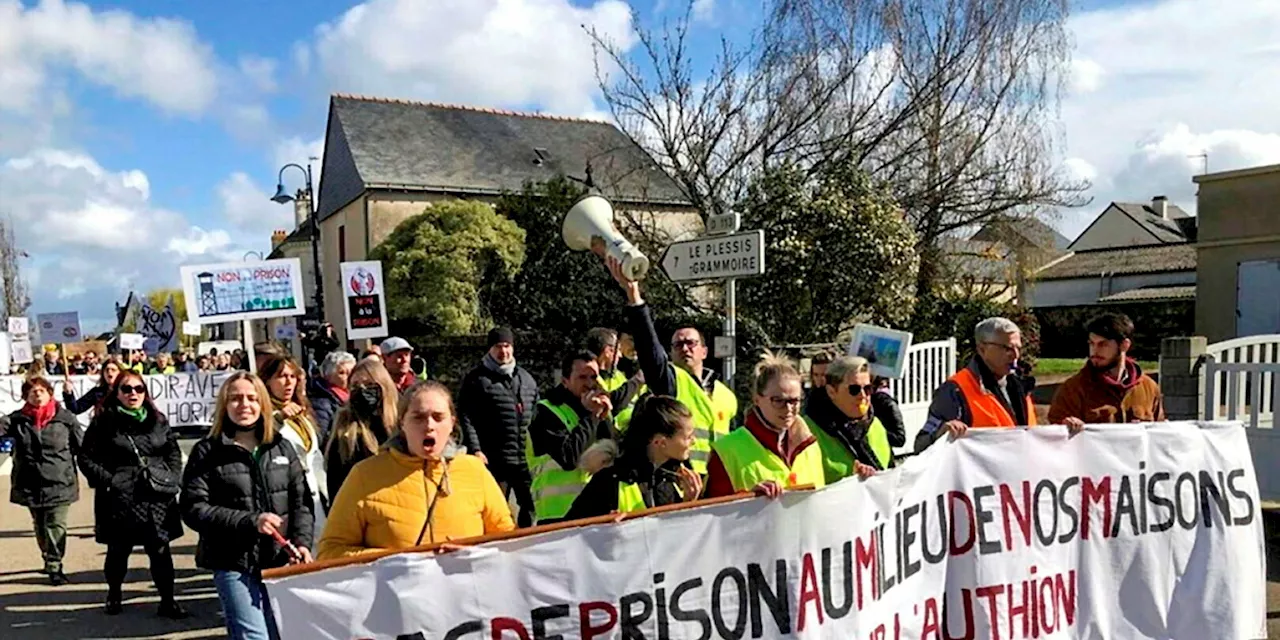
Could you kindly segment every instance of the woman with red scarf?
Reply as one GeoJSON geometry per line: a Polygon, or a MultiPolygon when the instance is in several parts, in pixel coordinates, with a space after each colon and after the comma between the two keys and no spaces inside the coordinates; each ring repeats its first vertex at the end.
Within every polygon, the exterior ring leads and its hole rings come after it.
{"type": "Polygon", "coordinates": [[[24,406],[0,422],[0,435],[9,435],[14,441],[10,499],[12,503],[27,507],[32,515],[36,539],[44,560],[44,570],[53,586],[65,585],[69,580],[63,572],[62,563],[66,546],[66,523],[69,506],[79,499],[79,480],[76,463],[82,439],[82,430],[74,414],[55,402],[53,386],[43,377],[34,377],[24,382],[21,389],[25,402],[24,406]]]}

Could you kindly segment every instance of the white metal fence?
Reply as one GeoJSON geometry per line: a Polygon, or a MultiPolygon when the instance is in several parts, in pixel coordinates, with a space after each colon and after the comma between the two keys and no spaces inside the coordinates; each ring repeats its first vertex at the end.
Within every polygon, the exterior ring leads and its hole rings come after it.
{"type": "Polygon", "coordinates": [[[906,444],[899,452],[909,452],[913,449],[915,437],[927,419],[927,411],[935,390],[955,373],[957,365],[957,345],[954,339],[914,344],[908,350],[906,369],[902,378],[890,380],[890,388],[902,411],[907,439],[906,444]]]}
{"type": "Polygon", "coordinates": [[[1201,370],[1201,381],[1204,392],[1201,414],[1208,420],[1236,419],[1242,416],[1248,426],[1255,428],[1271,428],[1278,394],[1277,385],[1280,381],[1280,366],[1268,366],[1280,364],[1280,334],[1243,337],[1209,345],[1204,365],[1201,370]]]}

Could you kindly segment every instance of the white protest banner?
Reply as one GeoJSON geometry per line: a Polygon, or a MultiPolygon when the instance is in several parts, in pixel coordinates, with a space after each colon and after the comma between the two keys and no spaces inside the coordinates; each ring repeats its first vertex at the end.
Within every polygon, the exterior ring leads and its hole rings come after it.
{"type": "Polygon", "coordinates": [[[943,440],[902,466],[864,481],[852,477],[822,490],[697,508],[498,541],[446,554],[397,554],[372,562],[266,579],[282,639],[447,638],[460,640],[557,638],[823,638],[883,640],[965,638],[1249,640],[1266,636],[1265,565],[1261,505],[1245,431],[1239,423],[1170,423],[1150,425],[1105,425],[1068,439],[1065,427],[973,430],[954,442],[943,440]]]}
{"type": "Polygon", "coordinates": [[[389,332],[381,261],[341,262],[341,273],[346,316],[346,331],[348,340],[387,337],[389,332]]]}
{"type": "Polygon", "coordinates": [[[78,311],[41,314],[37,315],[37,321],[40,331],[40,340],[47,344],[58,344],[81,341],[81,336],[78,311]]]}
{"type": "Polygon", "coordinates": [[[303,286],[300,260],[293,258],[268,260],[257,262],[240,262],[187,266],[181,267],[180,271],[187,309],[187,314],[191,321],[205,324],[299,315],[305,314],[303,286]]]}
{"type": "MultiPolygon", "coordinates": [[[[223,382],[232,372],[212,373],[182,373],[143,376],[150,396],[158,409],[166,415],[171,426],[205,426],[211,424],[217,394],[223,382]]],[[[7,414],[20,409],[23,404],[21,389],[25,377],[16,375],[2,375],[0,379],[0,413],[7,414]]],[[[74,394],[78,399],[98,383],[98,376],[74,375],[70,377],[74,394]]],[[[55,388],[54,399],[62,403],[65,379],[61,376],[49,376],[48,380],[55,388]]],[[[92,416],[92,412],[86,412],[77,417],[87,426],[92,416]]]]}
{"type": "Polygon", "coordinates": [[[6,333],[0,333],[0,374],[8,374],[12,368],[12,338],[10,334],[6,333]]]}
{"type": "Polygon", "coordinates": [[[202,335],[202,329],[200,324],[188,321],[184,321],[182,324],[182,335],[198,337],[202,335]]]}
{"type": "Polygon", "coordinates": [[[137,350],[142,349],[146,338],[142,334],[130,333],[121,333],[119,336],[119,348],[126,350],[137,350]]]}
{"type": "Polygon", "coordinates": [[[298,337],[298,333],[297,328],[294,324],[287,323],[275,325],[274,332],[274,336],[276,340],[292,340],[298,337]]]}

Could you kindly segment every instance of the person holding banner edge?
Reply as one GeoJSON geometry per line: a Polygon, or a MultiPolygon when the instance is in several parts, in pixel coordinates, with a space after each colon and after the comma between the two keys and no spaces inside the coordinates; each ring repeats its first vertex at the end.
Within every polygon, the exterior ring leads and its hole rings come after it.
{"type": "Polygon", "coordinates": [[[135,545],[143,546],[149,558],[152,578],[161,599],[159,616],[182,620],[188,615],[174,598],[174,566],[169,544],[182,536],[183,531],[177,497],[182,469],[182,454],[175,434],[170,430],[166,416],[154,405],[142,376],[132,370],[118,376],[110,394],[105,398],[85,435],[79,466],[95,493],[94,500],[95,540],[107,547],[103,569],[108,588],[105,610],[109,616],[121,613],[123,606],[122,586],[127,572],[128,560],[135,545]]]}
{"type": "Polygon", "coordinates": [[[246,372],[232,374],[219,391],[211,433],[194,446],[184,470],[180,503],[185,523],[200,534],[196,555],[196,566],[213,571],[215,584],[230,637],[236,640],[261,640],[278,638],[261,574],[262,570],[311,560],[313,508],[304,470],[295,449],[280,436],[271,409],[269,392],[258,377],[246,372]]]}
{"type": "Polygon", "coordinates": [[[826,483],[830,484],[852,475],[868,478],[878,470],[888,469],[892,461],[892,452],[886,430],[871,410],[871,397],[875,390],[867,360],[861,357],[845,355],[826,363],[823,376],[824,384],[810,392],[804,418],[809,424],[822,451],[826,483]]]}

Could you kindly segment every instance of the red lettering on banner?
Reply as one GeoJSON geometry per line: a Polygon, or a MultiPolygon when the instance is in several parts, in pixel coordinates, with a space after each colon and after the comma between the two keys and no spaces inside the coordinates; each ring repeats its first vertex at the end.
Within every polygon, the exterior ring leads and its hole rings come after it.
{"type": "Polygon", "coordinates": [[[586,602],[579,605],[579,623],[581,630],[582,640],[591,640],[597,637],[606,636],[616,625],[618,621],[618,610],[609,602],[586,602]],[[592,620],[592,612],[602,612],[607,616],[607,621],[600,625],[593,625],[592,620]]]}
{"type": "Polygon", "coordinates": [[[501,617],[493,619],[491,627],[491,640],[504,640],[504,632],[511,631],[520,640],[532,640],[530,634],[520,620],[512,618],[501,617]]]}
{"type": "Polygon", "coordinates": [[[976,526],[976,518],[973,503],[967,494],[959,491],[949,491],[948,496],[950,531],[950,555],[955,556],[963,555],[971,550],[976,542],[977,533],[976,526]],[[958,500],[963,505],[966,516],[968,538],[962,543],[956,542],[957,521],[955,505],[958,500]]]}
{"type": "Polygon", "coordinates": [[[1022,481],[1022,487],[1021,508],[1011,489],[1007,484],[1000,485],[1001,506],[1006,546],[1006,550],[1012,551],[1013,547],[1012,522],[1016,522],[1021,533],[1026,547],[1031,547],[1031,486],[1029,481],[1022,481]]]}
{"type": "Polygon", "coordinates": [[[799,615],[797,632],[803,631],[806,625],[808,609],[806,605],[812,601],[817,617],[817,624],[824,625],[824,616],[822,600],[812,554],[807,552],[803,557],[802,564],[800,586],[800,594],[798,603],[799,615]]]}
{"type": "Polygon", "coordinates": [[[1091,502],[1101,504],[1103,511],[1102,537],[1109,537],[1112,528],[1111,477],[1106,476],[1096,485],[1091,477],[1086,476],[1082,478],[1081,491],[1081,539],[1085,540],[1089,539],[1091,506],[1091,502]]]}
{"type": "Polygon", "coordinates": [[[855,580],[857,591],[857,608],[860,612],[863,607],[863,568],[869,569],[872,592],[871,601],[879,598],[878,587],[878,580],[876,542],[873,532],[870,536],[870,545],[865,545],[863,537],[858,537],[855,544],[855,555],[856,575],[855,580]]]}
{"type": "Polygon", "coordinates": [[[1005,586],[1001,584],[979,587],[974,591],[975,595],[980,598],[987,598],[987,609],[989,616],[991,635],[992,640],[1000,640],[999,623],[998,617],[999,611],[996,600],[998,596],[1004,592],[1005,586]]]}

